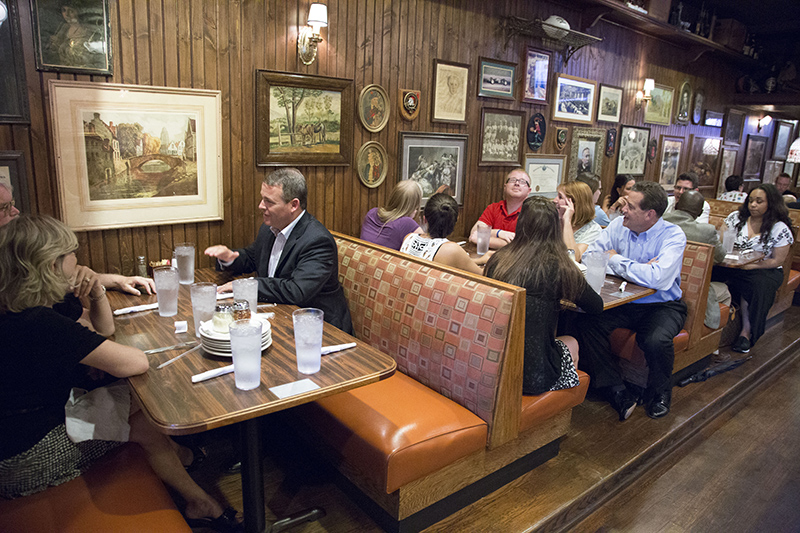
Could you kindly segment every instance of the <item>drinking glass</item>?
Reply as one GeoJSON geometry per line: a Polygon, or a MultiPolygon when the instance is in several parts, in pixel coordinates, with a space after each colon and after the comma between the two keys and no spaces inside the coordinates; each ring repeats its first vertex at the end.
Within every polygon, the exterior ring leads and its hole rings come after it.
{"type": "Polygon", "coordinates": [[[207,321],[212,320],[215,311],[217,286],[213,283],[202,282],[192,284],[190,289],[191,293],[192,309],[196,336],[200,338],[200,323],[207,321]]]}
{"type": "Polygon", "coordinates": [[[233,280],[232,285],[234,300],[246,300],[249,305],[251,313],[257,313],[258,291],[258,283],[256,279],[251,277],[252,278],[239,279],[233,280]]]}
{"type": "Polygon", "coordinates": [[[176,245],[175,250],[175,255],[177,259],[177,266],[180,280],[180,284],[186,285],[194,283],[195,249],[195,245],[192,243],[181,243],[176,245]]]}
{"type": "Polygon", "coordinates": [[[722,233],[722,241],[724,250],[726,254],[732,254],[734,249],[734,245],[737,234],[736,230],[733,228],[728,228],[726,227],[722,233]]]}
{"type": "Polygon", "coordinates": [[[586,253],[582,255],[581,261],[586,267],[585,277],[587,282],[596,293],[600,295],[605,279],[606,271],[609,259],[609,252],[597,252],[586,253]]]}
{"type": "Polygon", "coordinates": [[[477,254],[481,256],[487,253],[489,249],[489,245],[491,236],[492,228],[482,225],[478,225],[477,230],[477,254]]]}
{"type": "Polygon", "coordinates": [[[293,312],[293,321],[298,371],[303,374],[312,374],[320,371],[321,361],[321,350],[324,314],[323,310],[312,308],[302,308],[293,312]]]}
{"type": "Polygon", "coordinates": [[[159,315],[163,317],[175,316],[177,313],[177,308],[179,285],[179,277],[177,269],[166,266],[154,269],[153,273],[153,277],[156,287],[159,315]]]}
{"type": "Polygon", "coordinates": [[[230,339],[234,368],[235,386],[241,390],[251,390],[259,387],[261,378],[262,330],[262,322],[258,320],[239,320],[231,322],[229,326],[230,339]]]}

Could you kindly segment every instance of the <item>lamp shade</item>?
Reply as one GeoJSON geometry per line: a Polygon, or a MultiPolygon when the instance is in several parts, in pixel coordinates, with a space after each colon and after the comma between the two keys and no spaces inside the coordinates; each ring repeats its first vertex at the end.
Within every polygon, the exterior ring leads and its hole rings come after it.
{"type": "Polygon", "coordinates": [[[327,27],[328,23],[327,10],[327,5],[320,3],[312,3],[309,9],[308,24],[309,25],[315,28],[323,27],[327,27]]]}
{"type": "Polygon", "coordinates": [[[654,83],[654,79],[650,78],[646,78],[645,81],[644,86],[643,88],[646,94],[648,94],[653,90],[655,85],[654,83]]]}
{"type": "Polygon", "coordinates": [[[794,163],[800,163],[800,138],[794,140],[790,148],[787,159],[787,162],[794,163]]]}

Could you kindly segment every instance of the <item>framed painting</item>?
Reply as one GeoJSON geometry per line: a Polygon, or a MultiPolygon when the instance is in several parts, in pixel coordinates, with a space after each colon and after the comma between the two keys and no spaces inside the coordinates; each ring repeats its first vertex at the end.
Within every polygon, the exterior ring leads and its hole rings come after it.
{"type": "Polygon", "coordinates": [[[731,109],[727,112],[723,126],[723,134],[724,144],[731,145],[738,145],[741,143],[741,139],[746,116],[744,112],[735,109],[731,109]]]}
{"type": "Polygon", "coordinates": [[[746,180],[760,180],[762,167],[765,157],[768,138],[763,136],[749,134],[747,138],[743,168],[742,173],[742,177],[746,180]]]}
{"type": "Polygon", "coordinates": [[[517,64],[513,63],[507,62],[481,57],[479,61],[479,70],[477,78],[477,96],[482,97],[488,97],[511,100],[515,100],[514,89],[515,85],[517,64]]]}
{"type": "Polygon", "coordinates": [[[413,179],[420,185],[423,191],[423,205],[436,192],[449,192],[461,206],[463,202],[463,187],[468,156],[467,148],[468,134],[425,133],[401,131],[399,138],[399,151],[400,156],[399,167],[400,179],[413,179]]]}
{"type": "Polygon", "coordinates": [[[785,162],[784,164],[783,171],[787,173],[791,178],[792,176],[792,181],[797,187],[797,185],[794,178],[794,173],[796,164],[791,162],[785,162]]]}
{"type": "Polygon", "coordinates": [[[38,70],[109,76],[113,75],[111,27],[107,0],[64,1],[60,0],[31,0],[36,58],[36,66],[38,70]]]}
{"type": "Polygon", "coordinates": [[[526,47],[524,62],[525,66],[525,73],[523,81],[522,101],[531,103],[548,104],[549,82],[552,65],[552,57],[551,52],[530,47],[526,47]]]}
{"type": "Polygon", "coordinates": [[[678,102],[676,110],[675,119],[676,123],[685,125],[690,123],[691,116],[692,88],[689,82],[685,81],[682,85],[679,94],[678,102]]]}
{"type": "Polygon", "coordinates": [[[521,165],[523,149],[522,139],[524,128],[525,112],[500,109],[482,108],[481,139],[478,166],[512,166],[517,167],[521,165]]]}
{"type": "Polygon", "coordinates": [[[75,230],[87,230],[223,220],[221,105],[221,91],[51,80],[49,82],[50,107],[61,213],[66,223],[75,230]]]}
{"type": "Polygon", "coordinates": [[[647,155],[647,148],[651,129],[622,125],[618,143],[619,144],[616,174],[630,174],[636,176],[641,176],[644,174],[647,155]]]}
{"type": "Polygon", "coordinates": [[[19,151],[0,151],[0,184],[5,185],[7,189],[11,191],[13,200],[17,209],[24,213],[31,213],[27,184],[26,166],[23,152],[19,151]]]}
{"type": "Polygon", "coordinates": [[[671,118],[674,96],[674,88],[663,85],[655,84],[654,88],[651,92],[651,100],[646,104],[644,116],[644,123],[667,125],[671,125],[671,118]]]}
{"type": "Polygon", "coordinates": [[[369,188],[375,188],[382,184],[385,179],[388,172],[389,159],[386,150],[379,142],[373,141],[368,141],[360,148],[356,157],[356,162],[358,175],[363,184],[369,188]]]}
{"type": "Polygon", "coordinates": [[[599,176],[602,175],[602,166],[604,150],[606,143],[606,130],[580,127],[575,127],[572,133],[572,142],[570,158],[570,175],[573,180],[578,174],[586,172],[595,174],[599,176]]]}
{"type": "Polygon", "coordinates": [[[536,195],[551,198],[555,198],[558,186],[562,183],[565,172],[566,156],[553,154],[526,154],[524,167],[531,180],[531,191],[530,195],[536,195]]]}
{"type": "Polygon", "coordinates": [[[704,92],[699,89],[695,91],[694,97],[694,101],[692,107],[691,118],[692,124],[699,125],[702,119],[702,114],[704,102],[704,92]]]}
{"type": "Polygon", "coordinates": [[[773,159],[778,160],[785,161],[788,155],[789,149],[793,139],[794,128],[794,124],[795,123],[783,120],[777,120],[775,128],[775,136],[772,155],[773,159]]]}
{"type": "Polygon", "coordinates": [[[595,105],[597,84],[593,81],[564,74],[560,74],[556,77],[554,104],[552,114],[552,120],[590,124],[593,122],[595,105]]]}
{"type": "Polygon", "coordinates": [[[683,137],[672,136],[661,134],[661,152],[659,160],[660,162],[658,174],[658,181],[665,190],[670,191],[673,189],[679,172],[684,141],[683,137]]]}
{"type": "Polygon", "coordinates": [[[620,121],[622,102],[623,88],[602,84],[601,83],[599,91],[597,115],[597,121],[601,121],[617,123],[620,121]]]}
{"type": "Polygon", "coordinates": [[[432,91],[433,97],[431,122],[466,124],[467,92],[469,77],[469,65],[435,59],[434,66],[433,87],[432,91]]]}
{"type": "Polygon", "coordinates": [[[767,160],[764,165],[764,169],[763,178],[762,182],[771,184],[775,185],[776,180],[777,176],[783,172],[783,161],[775,160],[767,160]]]}
{"type": "MultiPolygon", "coordinates": [[[[263,70],[256,70],[256,164],[260,166],[296,165],[301,166],[350,166],[353,138],[354,89],[352,80],[263,70]]],[[[384,115],[389,115],[385,108],[384,115]]]]}
{"type": "Polygon", "coordinates": [[[0,71],[3,75],[5,81],[0,84],[0,123],[30,123],[28,96],[20,30],[16,7],[16,2],[6,2],[8,9],[8,18],[5,23],[0,23],[0,71]]]}
{"type": "Polygon", "coordinates": [[[701,189],[710,187],[712,191],[717,189],[715,187],[718,174],[718,169],[722,139],[718,137],[714,137],[691,135],[691,143],[687,170],[696,173],[698,177],[698,187],[701,189]]]}
{"type": "Polygon", "coordinates": [[[735,174],[735,167],[738,154],[738,150],[733,148],[723,147],[721,159],[717,192],[717,196],[718,196],[726,192],[725,187],[725,180],[731,175],[735,174]]]}
{"type": "Polygon", "coordinates": [[[718,112],[706,110],[704,116],[704,124],[705,126],[721,128],[723,124],[724,114],[718,112]]]}
{"type": "Polygon", "coordinates": [[[372,84],[363,88],[359,96],[358,105],[359,117],[364,128],[371,132],[379,132],[385,127],[389,119],[390,111],[389,98],[387,93],[380,85],[372,84]]]}

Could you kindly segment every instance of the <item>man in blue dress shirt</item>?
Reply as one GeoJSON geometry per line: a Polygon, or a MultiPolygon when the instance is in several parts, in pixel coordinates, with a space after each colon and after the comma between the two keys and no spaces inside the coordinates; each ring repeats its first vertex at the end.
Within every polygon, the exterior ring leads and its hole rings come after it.
{"type": "Polygon", "coordinates": [[[621,376],[616,355],[610,353],[609,333],[617,328],[627,328],[636,332],[636,342],[643,351],[649,367],[648,385],[643,398],[648,416],[659,419],[669,413],[671,401],[671,381],[674,359],[673,339],[680,331],[686,319],[687,307],[681,299],[680,277],[686,238],[681,228],[661,219],[667,205],[667,195],[659,184],[644,181],[636,183],[627,198],[627,204],[623,209],[623,216],[613,220],[587,252],[610,251],[609,268],[614,274],[639,285],[655,289],[654,294],[631,303],[605,311],[600,315],[583,315],[579,321],[580,367],[590,375],[593,389],[607,398],[619,414],[621,422],[629,417],[636,405],[637,399],[626,387],[621,376]]]}

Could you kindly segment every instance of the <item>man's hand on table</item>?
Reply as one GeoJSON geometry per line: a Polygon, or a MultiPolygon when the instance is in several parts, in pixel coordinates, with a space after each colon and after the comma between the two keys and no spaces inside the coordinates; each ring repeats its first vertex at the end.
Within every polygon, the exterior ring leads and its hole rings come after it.
{"type": "Polygon", "coordinates": [[[227,246],[221,245],[215,245],[207,248],[203,253],[208,256],[213,257],[224,263],[228,263],[238,258],[240,253],[230,250],[227,246]]]}
{"type": "Polygon", "coordinates": [[[219,294],[221,293],[232,292],[232,281],[217,287],[217,293],[219,294]]]}

